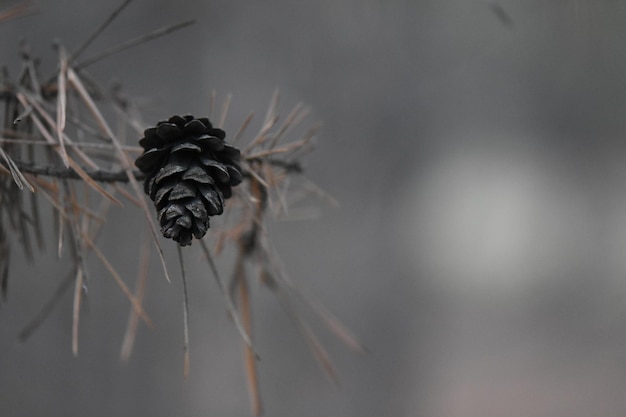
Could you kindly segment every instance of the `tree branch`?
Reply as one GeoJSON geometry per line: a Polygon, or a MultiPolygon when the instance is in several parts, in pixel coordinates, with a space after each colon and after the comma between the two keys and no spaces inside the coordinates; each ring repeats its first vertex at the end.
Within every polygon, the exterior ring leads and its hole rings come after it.
{"type": "MultiPolygon", "coordinates": [[[[71,168],[66,168],[62,166],[38,165],[28,162],[12,159],[19,170],[24,173],[53,177],[63,179],[81,179],[77,172],[71,168]]],[[[128,182],[128,176],[124,170],[115,171],[101,170],[90,170],[84,169],[88,176],[94,180],[101,182],[128,182]]],[[[283,168],[288,172],[301,173],[303,169],[298,161],[289,162],[278,159],[255,158],[247,160],[250,162],[263,162],[268,163],[273,166],[283,168]]],[[[133,170],[134,179],[141,180],[145,179],[145,174],[138,170],[133,170]]]]}
{"type": "MultiPolygon", "coordinates": [[[[20,171],[31,174],[49,176],[64,179],[80,179],[78,173],[71,168],[67,168],[60,166],[50,166],[38,165],[14,159],[13,160],[20,171]]],[[[128,182],[128,176],[124,170],[115,171],[99,170],[85,170],[86,173],[93,179],[100,182],[128,182]]],[[[133,175],[137,180],[141,180],[145,178],[144,174],[138,170],[134,170],[133,175]]]]}

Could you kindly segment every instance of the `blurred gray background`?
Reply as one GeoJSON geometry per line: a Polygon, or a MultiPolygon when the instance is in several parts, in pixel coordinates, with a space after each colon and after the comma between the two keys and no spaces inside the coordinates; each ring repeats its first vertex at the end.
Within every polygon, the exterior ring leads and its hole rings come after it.
{"type": "MultiPolygon", "coordinates": [[[[318,149],[305,160],[308,176],[342,203],[338,209],[319,203],[318,219],[276,223],[271,233],[287,270],[359,337],[369,352],[363,356],[353,352],[315,324],[337,367],[339,387],[329,383],[290,319],[267,290],[253,284],[261,389],[267,416],[557,416],[626,416],[626,41],[626,3],[606,0],[513,1],[453,0],[448,1],[388,0],[293,2],[282,0],[226,1],[134,1],[84,56],[166,25],[194,17],[195,25],[95,64],[89,72],[104,85],[117,80],[141,103],[146,124],[180,113],[207,114],[211,91],[234,96],[226,127],[234,130],[251,110],[261,119],[274,89],[280,89],[282,114],[302,100],[325,125],[317,136],[318,149]]],[[[71,354],[71,293],[67,294],[42,328],[26,344],[17,344],[16,334],[38,310],[68,270],[68,260],[55,261],[53,238],[46,254],[30,266],[14,248],[9,298],[0,308],[0,415],[5,416],[150,416],[249,415],[240,340],[200,256],[189,256],[191,303],[191,377],[182,379],[182,319],[179,282],[168,284],[154,261],[145,304],[157,329],[141,328],[131,362],[120,363],[119,351],[128,313],[127,301],[97,261],[92,261],[88,306],[82,317],[79,358],[71,354]]],[[[25,38],[51,74],[55,67],[54,38],[73,51],[119,3],[52,0],[37,2],[38,14],[0,23],[0,56],[13,75],[19,71],[18,42],[25,38]]],[[[132,233],[142,216],[119,209],[113,212],[100,244],[130,283],[135,271],[138,240],[132,233]]],[[[171,271],[177,271],[175,252],[169,252],[171,271]]],[[[0,1],[2,9],[16,3],[0,1]]]]}

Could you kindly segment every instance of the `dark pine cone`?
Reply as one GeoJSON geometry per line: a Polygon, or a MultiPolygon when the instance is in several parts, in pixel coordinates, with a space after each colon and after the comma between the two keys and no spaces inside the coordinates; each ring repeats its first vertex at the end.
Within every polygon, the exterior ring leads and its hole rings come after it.
{"type": "Polygon", "coordinates": [[[223,213],[224,201],[232,195],[231,187],[239,184],[242,180],[241,170],[237,162],[240,157],[240,150],[224,142],[225,132],[218,128],[214,128],[207,118],[196,118],[188,115],[183,117],[175,115],[166,121],[159,121],[157,125],[144,131],[144,136],[139,142],[145,152],[136,159],[135,164],[146,175],[144,190],[154,202],[163,236],[174,240],[182,246],[191,244],[192,236],[200,239],[205,235],[209,227],[209,217],[223,213]]]}

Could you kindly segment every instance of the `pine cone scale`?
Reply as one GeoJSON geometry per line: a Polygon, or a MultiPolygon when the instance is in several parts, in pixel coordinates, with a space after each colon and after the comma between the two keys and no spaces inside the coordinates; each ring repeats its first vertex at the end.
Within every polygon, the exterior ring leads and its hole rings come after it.
{"type": "Polygon", "coordinates": [[[200,152],[202,151],[201,147],[198,145],[192,142],[181,142],[173,147],[171,151],[172,153],[181,151],[200,152]]]}
{"type": "Polygon", "coordinates": [[[176,124],[172,123],[166,123],[168,122],[158,125],[156,133],[159,138],[163,140],[169,141],[181,138],[183,137],[184,133],[176,124]]]}
{"type": "Polygon", "coordinates": [[[198,165],[192,165],[182,176],[182,180],[192,180],[200,183],[211,184],[215,184],[213,178],[209,175],[207,175],[207,171],[202,166],[198,165]]]}

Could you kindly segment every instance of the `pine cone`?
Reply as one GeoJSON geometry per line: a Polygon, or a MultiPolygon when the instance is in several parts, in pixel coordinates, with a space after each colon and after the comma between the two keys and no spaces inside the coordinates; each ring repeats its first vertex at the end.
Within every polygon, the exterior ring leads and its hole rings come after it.
{"type": "Polygon", "coordinates": [[[239,184],[242,180],[241,169],[237,163],[240,157],[240,150],[224,142],[225,132],[218,128],[214,128],[207,118],[196,118],[188,116],[174,116],[144,131],[144,136],[139,142],[145,152],[136,159],[135,164],[145,175],[144,190],[154,202],[163,236],[174,240],[182,246],[191,244],[192,236],[199,239],[205,235],[209,227],[209,217],[223,213],[224,201],[232,195],[231,187],[239,184]]]}

